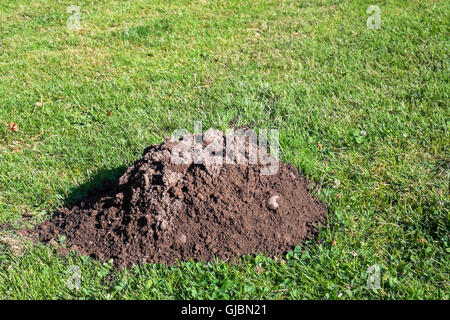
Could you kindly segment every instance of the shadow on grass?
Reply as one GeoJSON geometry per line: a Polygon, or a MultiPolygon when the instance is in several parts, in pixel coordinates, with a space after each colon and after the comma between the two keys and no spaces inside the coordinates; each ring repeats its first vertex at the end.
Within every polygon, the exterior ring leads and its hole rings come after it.
{"type": "Polygon", "coordinates": [[[63,205],[65,207],[70,208],[81,201],[83,201],[93,197],[98,197],[99,195],[107,193],[114,189],[118,182],[119,177],[127,170],[127,166],[120,166],[115,168],[109,169],[100,169],[93,175],[89,181],[74,188],[70,190],[67,196],[64,200],[63,205]]]}

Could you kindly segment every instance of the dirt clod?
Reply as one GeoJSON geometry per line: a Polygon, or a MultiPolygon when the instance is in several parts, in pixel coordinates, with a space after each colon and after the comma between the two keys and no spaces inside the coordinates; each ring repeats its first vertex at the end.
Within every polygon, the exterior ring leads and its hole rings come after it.
{"type": "Polygon", "coordinates": [[[57,248],[56,251],[59,256],[67,256],[69,255],[69,251],[68,249],[64,247],[59,247],[61,248],[57,248]]]}
{"type": "Polygon", "coordinates": [[[267,202],[267,207],[271,210],[277,210],[279,206],[278,201],[279,198],[281,198],[277,195],[270,197],[268,201],[267,202]]]}
{"type": "Polygon", "coordinates": [[[17,230],[17,234],[18,234],[23,237],[24,237],[28,236],[28,231],[26,229],[22,228],[17,230]]]}
{"type": "MultiPolygon", "coordinates": [[[[260,253],[275,256],[286,253],[317,233],[317,226],[324,223],[326,218],[326,207],[311,196],[307,189],[307,183],[293,165],[281,163],[275,175],[262,175],[263,164],[231,164],[215,162],[181,164],[172,162],[171,155],[178,141],[167,140],[159,145],[153,145],[145,149],[142,158],[136,161],[115,181],[110,181],[72,207],[60,209],[53,219],[43,223],[36,230],[41,242],[53,242],[61,235],[65,235],[68,247],[81,253],[106,262],[113,258],[115,266],[126,267],[138,263],[148,262],[171,264],[192,259],[196,261],[210,261],[214,256],[226,261],[243,255],[260,253]]],[[[208,132],[207,143],[213,143],[213,132],[208,132]]],[[[205,155],[200,152],[195,155],[201,159],[205,155]]]]}

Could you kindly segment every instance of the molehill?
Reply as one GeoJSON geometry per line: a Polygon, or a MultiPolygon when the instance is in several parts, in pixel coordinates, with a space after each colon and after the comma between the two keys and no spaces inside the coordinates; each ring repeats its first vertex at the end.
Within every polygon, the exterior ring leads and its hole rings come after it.
{"type": "MultiPolygon", "coordinates": [[[[280,162],[278,169],[274,174],[261,174],[267,164],[246,162],[238,164],[213,161],[201,161],[181,163],[174,160],[173,156],[180,146],[179,140],[166,139],[164,143],[146,148],[141,159],[136,161],[115,181],[104,181],[102,186],[70,208],[63,208],[50,220],[36,228],[40,241],[47,242],[64,234],[68,248],[102,261],[113,259],[116,267],[127,267],[137,263],[163,263],[171,265],[181,260],[208,261],[216,257],[223,260],[230,260],[247,254],[266,254],[273,257],[284,254],[316,235],[318,226],[326,222],[326,207],[310,194],[307,183],[293,165],[280,162]]],[[[206,132],[203,136],[203,148],[222,134],[216,130],[206,132]]],[[[206,152],[218,151],[211,149],[196,151],[196,156],[202,158],[206,152]]],[[[222,150],[225,156],[230,155],[225,150],[225,143],[222,150]]],[[[185,155],[191,148],[184,148],[185,155]]]]}

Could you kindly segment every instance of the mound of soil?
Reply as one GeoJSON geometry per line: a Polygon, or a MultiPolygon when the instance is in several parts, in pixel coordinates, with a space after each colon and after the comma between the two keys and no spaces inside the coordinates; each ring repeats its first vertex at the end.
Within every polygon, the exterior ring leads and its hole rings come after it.
{"type": "Polygon", "coordinates": [[[114,266],[121,267],[147,262],[173,264],[180,260],[208,261],[215,257],[225,260],[248,254],[262,253],[274,256],[288,252],[316,234],[318,225],[324,223],[326,218],[326,207],[310,195],[307,184],[294,166],[280,162],[278,172],[273,175],[261,175],[262,164],[215,164],[174,164],[170,157],[178,142],[167,139],[163,144],[151,146],[144,150],[143,157],[135,162],[117,181],[105,181],[96,194],[87,197],[71,208],[60,209],[53,219],[42,224],[37,229],[40,241],[47,242],[63,234],[70,248],[104,262],[114,258],[114,266]]]}

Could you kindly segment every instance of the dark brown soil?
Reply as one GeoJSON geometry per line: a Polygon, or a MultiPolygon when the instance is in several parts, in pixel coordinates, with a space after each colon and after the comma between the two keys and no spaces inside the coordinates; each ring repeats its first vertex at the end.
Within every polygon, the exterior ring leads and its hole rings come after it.
{"type": "Polygon", "coordinates": [[[294,166],[280,163],[278,172],[274,175],[260,175],[261,165],[257,164],[236,165],[231,163],[207,168],[204,164],[176,165],[169,160],[175,143],[167,139],[164,144],[151,146],[145,150],[142,158],[138,160],[116,181],[105,181],[98,192],[81,201],[71,208],[60,209],[53,219],[42,224],[37,229],[40,241],[47,242],[60,235],[65,235],[69,248],[102,261],[113,259],[116,266],[121,267],[147,262],[173,264],[180,260],[208,261],[215,257],[225,260],[249,254],[263,253],[272,256],[286,253],[317,233],[317,225],[324,224],[326,217],[326,207],[310,195],[305,182],[294,166]],[[269,203],[269,198],[277,196],[277,209],[269,203]]]}

